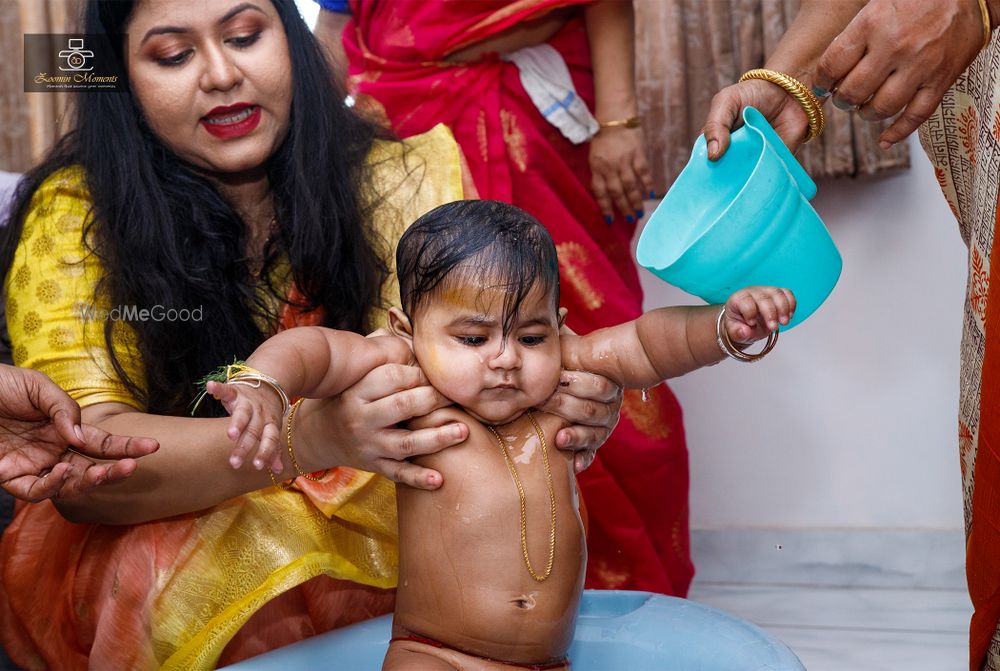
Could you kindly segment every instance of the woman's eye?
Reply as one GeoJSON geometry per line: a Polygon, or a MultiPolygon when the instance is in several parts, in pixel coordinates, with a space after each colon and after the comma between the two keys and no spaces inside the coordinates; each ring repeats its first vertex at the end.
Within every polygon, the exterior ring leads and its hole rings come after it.
{"type": "Polygon", "coordinates": [[[527,336],[522,336],[518,339],[523,345],[528,346],[537,346],[543,344],[546,340],[545,336],[537,335],[525,335],[527,336]]]}
{"type": "Polygon", "coordinates": [[[246,48],[252,45],[258,41],[261,35],[261,31],[258,31],[249,35],[233,37],[228,39],[227,42],[239,48],[246,48]]]}
{"type": "Polygon", "coordinates": [[[159,58],[157,59],[157,63],[162,66],[169,67],[174,67],[183,64],[188,58],[192,50],[186,50],[175,55],[159,58]]]}
{"type": "Polygon", "coordinates": [[[457,338],[462,345],[472,346],[474,347],[483,345],[487,340],[486,336],[471,335],[457,336],[457,338]]]}

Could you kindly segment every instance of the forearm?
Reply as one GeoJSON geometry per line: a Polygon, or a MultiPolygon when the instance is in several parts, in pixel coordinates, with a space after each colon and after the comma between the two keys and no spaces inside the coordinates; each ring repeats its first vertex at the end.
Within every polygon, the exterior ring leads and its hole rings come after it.
{"type": "Polygon", "coordinates": [[[868,0],[803,0],[800,11],[779,42],[773,53],[767,60],[765,67],[785,73],[810,85],[815,77],[815,68],[818,60],[829,45],[844,29],[866,4],[868,0]]]}
{"type": "Polygon", "coordinates": [[[718,363],[724,356],[716,341],[715,325],[720,306],[697,307],[668,307],[650,311],[634,321],[593,332],[583,337],[563,337],[563,367],[569,369],[582,370],[603,375],[626,388],[644,388],[653,386],[666,379],[680,376],[704,366],[718,363]]]}
{"type": "MultiPolygon", "coordinates": [[[[131,477],[117,483],[105,484],[79,497],[58,500],[56,504],[62,514],[72,521],[81,523],[132,524],[156,520],[209,508],[242,494],[273,485],[269,471],[245,467],[235,470],[228,461],[234,443],[226,436],[229,418],[197,418],[153,415],[139,412],[119,404],[104,404],[83,409],[83,420],[113,434],[124,435],[144,435],[159,440],[160,450],[144,457],[131,477]]],[[[319,401],[306,401],[297,413],[295,440],[297,463],[307,473],[342,464],[342,460],[327,432],[322,438],[307,435],[306,424],[313,425],[319,401]],[[323,450],[304,449],[305,443],[322,444],[323,450]]],[[[281,478],[285,479],[295,472],[286,451],[281,451],[284,468],[281,478]]]]}
{"type": "Polygon", "coordinates": [[[229,418],[199,418],[158,416],[138,412],[118,404],[102,404],[83,409],[83,420],[113,434],[154,436],[160,443],[160,450],[144,458],[133,476],[123,481],[97,488],[82,496],[56,502],[60,512],[72,521],[114,524],[129,524],[148,521],[208,508],[228,499],[270,484],[268,472],[245,468],[235,471],[227,462],[233,443],[225,436],[229,418]]]}
{"type": "Polygon", "coordinates": [[[634,15],[631,1],[601,0],[587,6],[584,14],[593,67],[595,94],[595,117],[601,122],[625,119],[637,115],[638,109],[634,78],[634,15]]]}
{"type": "Polygon", "coordinates": [[[284,331],[268,339],[247,359],[247,364],[275,378],[290,397],[325,398],[337,395],[354,384],[376,367],[388,363],[407,363],[409,350],[399,339],[388,336],[366,338],[356,333],[320,327],[301,327],[284,331]]]}

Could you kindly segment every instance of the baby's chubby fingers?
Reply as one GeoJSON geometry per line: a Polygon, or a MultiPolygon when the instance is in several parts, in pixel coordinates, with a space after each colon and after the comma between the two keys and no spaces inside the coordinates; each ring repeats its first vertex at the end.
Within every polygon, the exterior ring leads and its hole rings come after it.
{"type": "MultiPolygon", "coordinates": [[[[264,426],[264,422],[255,415],[251,414],[248,421],[236,440],[236,446],[230,458],[230,462],[234,468],[239,468],[247,456],[254,453],[258,449],[263,434],[264,426]]],[[[254,466],[257,470],[261,470],[264,465],[264,461],[258,464],[258,460],[254,459],[254,466]]],[[[241,408],[237,408],[237,413],[240,409],[241,408]]]]}
{"type": "Polygon", "coordinates": [[[280,473],[284,467],[280,457],[279,429],[277,425],[271,422],[264,424],[259,446],[254,457],[254,467],[260,470],[267,464],[275,473],[280,473]]]}
{"type": "Polygon", "coordinates": [[[235,385],[223,383],[216,381],[208,381],[205,388],[207,392],[223,404],[227,411],[231,413],[232,404],[237,400],[238,396],[235,385]]]}
{"type": "Polygon", "coordinates": [[[775,287],[751,287],[750,292],[757,305],[758,311],[766,326],[768,331],[778,330],[779,325],[786,325],[790,322],[794,308],[794,297],[790,291],[775,287]]]}

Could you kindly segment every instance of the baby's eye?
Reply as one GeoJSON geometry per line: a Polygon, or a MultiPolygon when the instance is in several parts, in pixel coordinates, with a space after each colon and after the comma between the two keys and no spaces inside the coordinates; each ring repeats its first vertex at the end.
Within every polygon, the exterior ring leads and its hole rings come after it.
{"type": "Polygon", "coordinates": [[[531,347],[540,345],[544,343],[547,337],[540,335],[526,335],[520,337],[519,340],[523,345],[531,347]]]}
{"type": "Polygon", "coordinates": [[[477,347],[486,343],[488,337],[479,335],[462,335],[455,338],[464,345],[468,346],[477,347]]]}

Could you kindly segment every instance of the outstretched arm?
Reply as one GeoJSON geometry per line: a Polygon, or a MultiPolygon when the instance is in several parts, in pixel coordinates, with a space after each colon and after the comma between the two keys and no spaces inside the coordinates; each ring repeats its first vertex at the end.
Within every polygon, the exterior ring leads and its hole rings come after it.
{"type": "MultiPolygon", "coordinates": [[[[720,306],[668,307],[651,311],[631,322],[599,330],[585,336],[561,336],[563,364],[565,368],[588,371],[601,374],[626,387],[635,388],[651,387],[662,381],[720,361],[725,357],[717,342],[716,325],[720,306]]],[[[795,307],[795,299],[789,290],[770,287],[749,287],[733,294],[726,302],[722,327],[726,329],[732,341],[741,345],[748,345],[765,337],[780,325],[789,323],[795,307]]]]}
{"type": "Polygon", "coordinates": [[[403,340],[394,336],[366,337],[356,333],[321,327],[300,327],[281,332],[265,341],[247,360],[248,365],[276,378],[291,397],[326,398],[340,393],[357,382],[376,367],[390,363],[406,364],[412,360],[412,352],[403,340]]]}
{"type": "MultiPolygon", "coordinates": [[[[320,327],[300,327],[281,332],[266,341],[246,360],[246,365],[274,378],[290,398],[299,397],[319,399],[333,397],[351,387],[373,370],[385,364],[405,364],[411,362],[412,354],[408,346],[402,339],[392,336],[365,337],[356,333],[320,327]]],[[[267,463],[277,474],[283,471],[283,465],[279,450],[282,413],[280,398],[269,385],[260,384],[208,382],[206,390],[221,401],[232,418],[226,434],[237,443],[229,461],[234,468],[239,468],[247,455],[256,449],[254,464],[259,471],[267,463]]]]}

